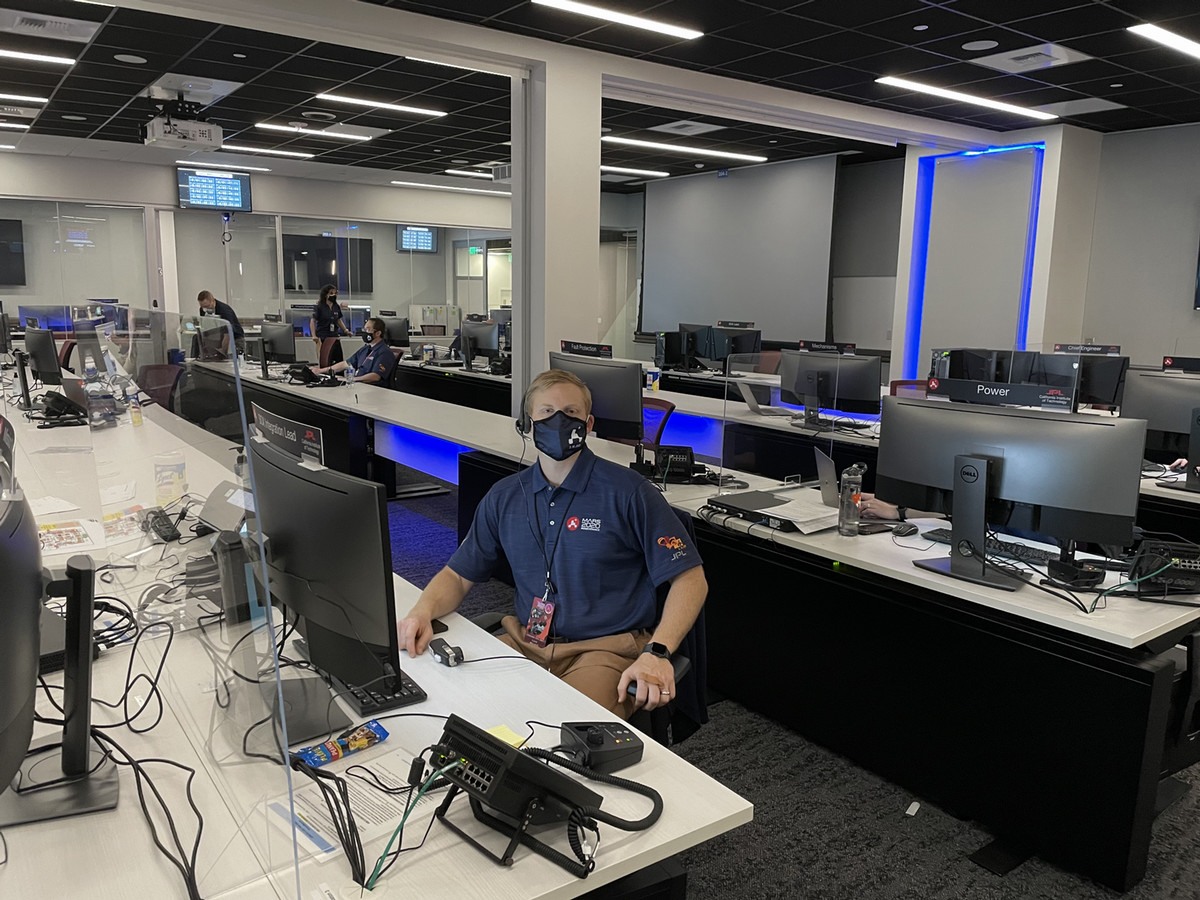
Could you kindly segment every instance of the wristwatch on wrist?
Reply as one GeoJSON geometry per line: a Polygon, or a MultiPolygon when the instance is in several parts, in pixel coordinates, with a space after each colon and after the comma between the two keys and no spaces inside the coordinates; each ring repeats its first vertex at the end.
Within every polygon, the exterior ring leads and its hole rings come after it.
{"type": "Polygon", "coordinates": [[[665,644],[655,642],[651,642],[646,644],[642,651],[644,653],[649,653],[654,656],[663,659],[669,659],[670,652],[665,644]]]}
{"type": "Polygon", "coordinates": [[[897,512],[899,521],[904,522],[907,520],[907,508],[903,506],[897,506],[897,512]]]}

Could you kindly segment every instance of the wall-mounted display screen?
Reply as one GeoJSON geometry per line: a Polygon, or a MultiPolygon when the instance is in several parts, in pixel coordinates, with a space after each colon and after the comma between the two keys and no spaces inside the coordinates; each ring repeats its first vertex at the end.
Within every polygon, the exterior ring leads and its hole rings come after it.
{"type": "Polygon", "coordinates": [[[187,208],[250,212],[252,208],[250,175],[246,173],[228,172],[202,169],[178,168],[179,208],[187,208]]]}
{"type": "Polygon", "coordinates": [[[9,286],[25,286],[26,282],[22,221],[18,219],[0,221],[0,285],[9,286]]]}
{"type": "Polygon", "coordinates": [[[427,252],[434,253],[438,252],[438,229],[433,227],[410,225],[397,225],[397,251],[427,252]]]}

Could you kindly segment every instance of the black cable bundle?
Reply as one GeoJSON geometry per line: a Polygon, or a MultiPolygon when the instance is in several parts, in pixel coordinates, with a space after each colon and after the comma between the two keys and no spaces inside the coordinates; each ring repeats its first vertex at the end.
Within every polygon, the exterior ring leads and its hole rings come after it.
{"type": "Polygon", "coordinates": [[[290,761],[291,769],[310,777],[321,792],[338,835],[339,840],[349,862],[354,883],[365,886],[366,878],[364,851],[351,808],[348,786],[344,779],[334,774],[312,766],[293,756],[290,761]]]}

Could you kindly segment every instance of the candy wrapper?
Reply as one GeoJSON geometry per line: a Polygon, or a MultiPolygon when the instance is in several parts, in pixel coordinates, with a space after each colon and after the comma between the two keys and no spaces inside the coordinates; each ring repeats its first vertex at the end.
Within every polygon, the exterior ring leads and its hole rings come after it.
{"type": "Polygon", "coordinates": [[[371,720],[366,723],[344,732],[335,739],[296,751],[292,756],[313,767],[320,767],[383,741],[389,736],[387,730],[375,720],[371,720]]]}

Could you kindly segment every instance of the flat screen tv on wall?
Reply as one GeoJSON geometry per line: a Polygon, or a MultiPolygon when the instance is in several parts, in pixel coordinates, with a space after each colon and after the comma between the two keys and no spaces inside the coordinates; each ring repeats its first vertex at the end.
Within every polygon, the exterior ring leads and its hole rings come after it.
{"type": "Polygon", "coordinates": [[[0,286],[26,286],[26,276],[24,254],[23,229],[21,220],[12,220],[0,219],[0,286]]]}

